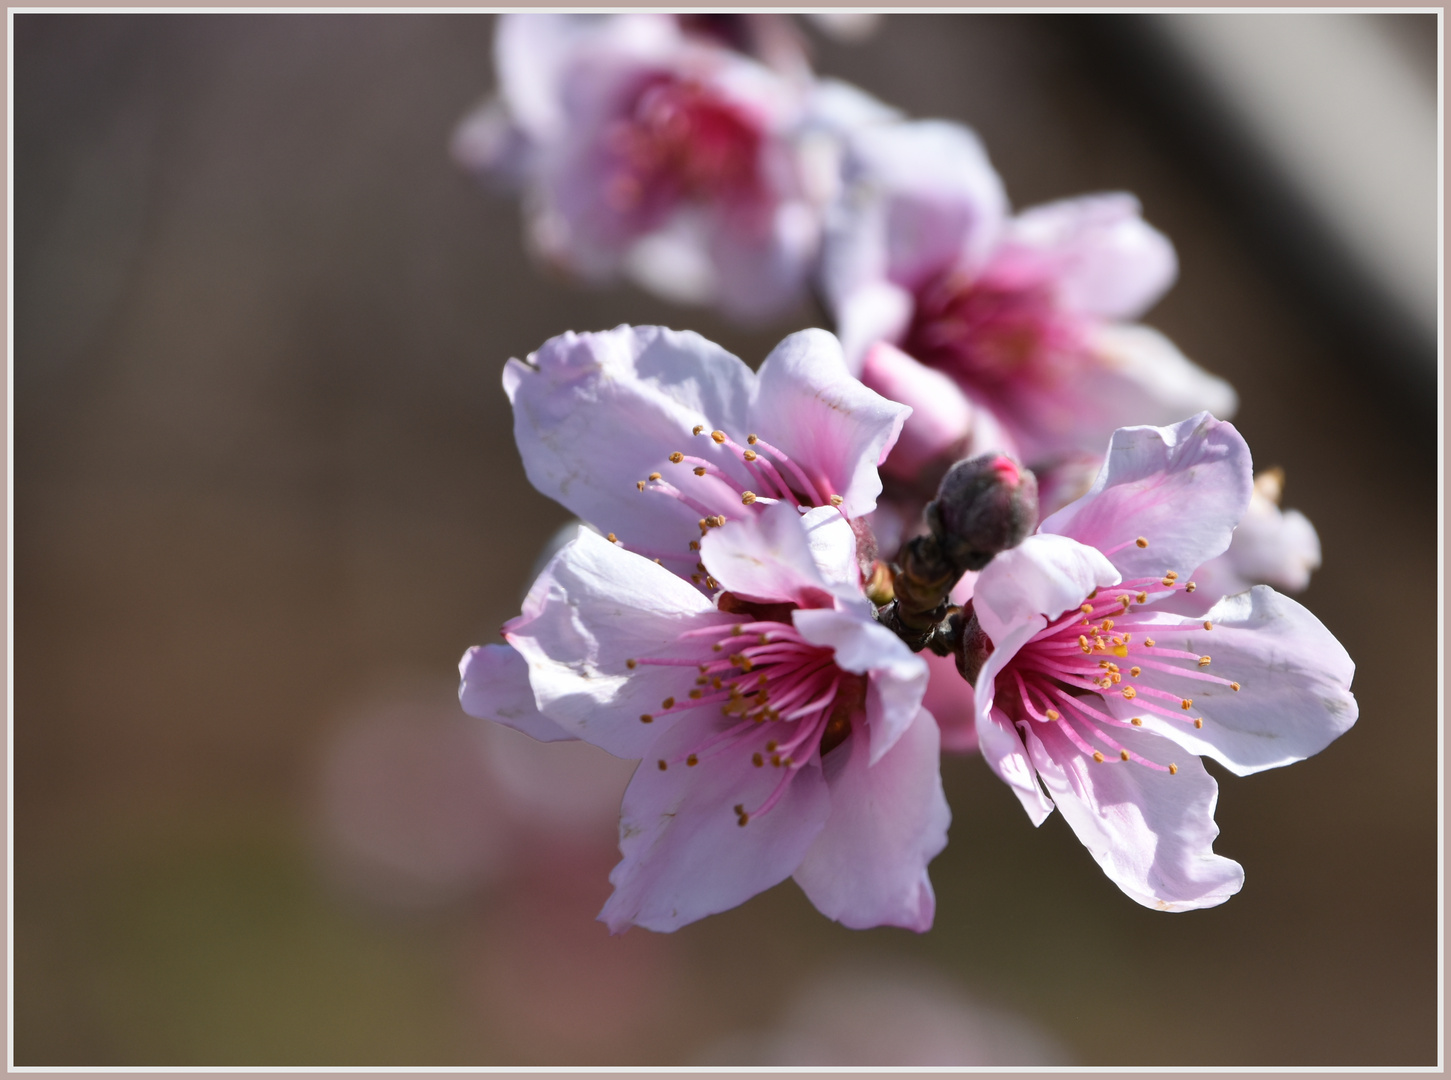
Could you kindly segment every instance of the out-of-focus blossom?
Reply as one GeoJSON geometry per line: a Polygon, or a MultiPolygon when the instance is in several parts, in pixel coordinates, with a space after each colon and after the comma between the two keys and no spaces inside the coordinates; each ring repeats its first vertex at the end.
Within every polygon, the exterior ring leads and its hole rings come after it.
{"type": "Polygon", "coordinates": [[[1318,535],[1312,523],[1298,510],[1281,510],[1279,505],[1284,483],[1284,472],[1277,468],[1258,473],[1247,512],[1237,527],[1227,552],[1205,564],[1197,573],[1201,587],[1210,593],[1226,595],[1241,592],[1257,584],[1267,584],[1286,592],[1299,593],[1308,586],[1312,572],[1321,566],[1321,551],[1318,535]]]}
{"type": "Polygon", "coordinates": [[[926,930],[934,910],[926,865],[944,844],[948,813],[937,772],[936,722],[921,706],[926,664],[876,621],[863,591],[857,520],[872,510],[880,485],[875,466],[891,448],[908,410],[877,395],[848,375],[835,338],[818,330],[791,335],[753,373],[739,360],[694,334],[622,326],[608,333],[560,336],[504,373],[530,481],[591,523],[613,528],[604,538],[586,529],[551,561],[504,632],[509,645],[472,648],[461,663],[463,708],[547,740],[582,738],[620,757],[644,759],[624,798],[616,889],[601,916],[616,932],[634,924],[664,931],[730,907],[792,875],[822,912],[850,926],[897,925],[926,930]]]}
{"type": "Polygon", "coordinates": [[[819,138],[841,125],[891,113],[861,94],[823,87],[803,73],[784,75],[665,16],[649,14],[591,16],[517,14],[500,17],[495,50],[500,95],[463,120],[454,136],[454,157],[471,169],[526,189],[528,230],[533,247],[549,262],[584,279],[604,281],[623,273],[646,288],[679,302],[713,304],[737,318],[760,319],[784,312],[800,301],[819,250],[822,207],[833,196],[836,159],[828,146],[824,161],[819,138]]]}
{"type": "Polygon", "coordinates": [[[1069,1055],[1055,1039],[1022,1016],[976,1002],[938,975],[903,965],[875,965],[843,968],[822,973],[797,989],[783,1008],[778,1021],[769,1029],[729,1037],[706,1050],[702,1064],[741,1066],[1049,1066],[1070,1064],[1069,1055]]]}
{"type": "Polygon", "coordinates": [[[1099,194],[1042,205],[1009,218],[1005,191],[975,135],[959,125],[937,121],[864,126],[850,135],[843,191],[825,249],[822,280],[850,361],[858,371],[873,344],[891,342],[925,365],[946,373],[1002,422],[1027,464],[1038,470],[1079,454],[1099,455],[1114,429],[1125,424],[1171,422],[1203,408],[1228,416],[1237,403],[1231,387],[1190,363],[1163,334],[1133,322],[1171,285],[1178,268],[1169,240],[1145,223],[1131,194],[1099,194]]]}
{"type": "Polygon", "coordinates": [[[1165,601],[1196,589],[1195,571],[1226,549],[1252,498],[1249,449],[1232,426],[1202,414],[1169,428],[1123,428],[1113,436],[1107,461],[1090,492],[1044,522],[1037,534],[993,560],[975,581],[967,656],[980,668],[974,685],[979,746],[988,763],[1018,796],[1036,825],[1057,806],[1110,878],[1138,903],[1168,911],[1220,904],[1241,887],[1240,865],[1212,852],[1217,787],[1197,756],[1208,755],[1239,776],[1290,763],[1315,754],[1354,723],[1358,711],[1350,687],[1354,666],[1340,643],[1304,608],[1263,585],[1219,601],[1200,617],[1168,612],[1165,601]]]}
{"type": "Polygon", "coordinates": [[[334,877],[365,900],[389,906],[427,906],[454,901],[478,888],[495,883],[507,874],[513,854],[514,830],[505,812],[505,803],[487,770],[475,733],[442,703],[411,692],[384,693],[339,725],[326,744],[319,781],[319,837],[325,862],[334,877]]]}

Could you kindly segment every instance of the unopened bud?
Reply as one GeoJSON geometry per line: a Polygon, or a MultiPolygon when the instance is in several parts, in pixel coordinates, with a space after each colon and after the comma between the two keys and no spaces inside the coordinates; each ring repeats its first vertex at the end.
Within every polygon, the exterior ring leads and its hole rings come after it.
{"type": "Polygon", "coordinates": [[[926,507],[926,519],[946,555],[955,565],[965,570],[982,570],[996,553],[1018,545],[1037,525],[1037,483],[1033,473],[1003,454],[988,454],[956,463],[943,478],[936,499],[926,507]]]}

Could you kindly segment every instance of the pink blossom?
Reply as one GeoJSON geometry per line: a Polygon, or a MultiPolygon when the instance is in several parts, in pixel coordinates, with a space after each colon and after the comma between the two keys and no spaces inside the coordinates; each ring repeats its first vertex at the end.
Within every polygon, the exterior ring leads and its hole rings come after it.
{"type": "Polygon", "coordinates": [[[925,866],[944,845],[948,814],[937,771],[938,728],[922,705],[926,663],[877,622],[864,594],[855,520],[871,511],[881,487],[875,468],[894,443],[908,410],[866,389],[848,374],[836,339],[821,330],[792,334],[753,373],[743,362],[695,334],[624,326],[605,333],[562,335],[504,372],[530,481],[609,535],[584,530],[551,561],[531,589],[521,615],[504,627],[508,645],[472,648],[461,663],[464,710],[547,740],[579,737],[618,756],[643,760],[624,798],[615,892],[600,917],[616,932],[634,924],[665,931],[736,904],[792,875],[820,910],[849,926],[930,927],[934,902],[925,866]]]}
{"type": "Polygon", "coordinates": [[[618,756],[642,759],[623,801],[620,863],[610,877],[616,889],[600,916],[616,933],[633,924],[664,931],[729,908],[792,875],[822,912],[853,928],[889,924],[924,930],[932,923],[933,897],[925,866],[945,845],[948,814],[937,770],[938,736],[934,720],[920,705],[926,665],[872,617],[872,606],[848,580],[856,574],[855,537],[840,512],[827,506],[807,514],[781,504],[712,529],[702,541],[701,560],[721,588],[714,602],[663,567],[583,529],[542,574],[505,636],[526,663],[537,706],[563,729],[618,756]]]}
{"type": "Polygon", "coordinates": [[[1036,469],[1079,453],[1100,454],[1112,431],[1123,424],[1170,422],[1203,408],[1228,416],[1236,404],[1231,387],[1192,364],[1159,332],[1133,322],[1170,286],[1178,268],[1169,240],[1144,222],[1131,194],[1092,195],[1034,207],[1010,219],[1003,187],[974,134],[955,124],[927,121],[864,127],[852,133],[846,161],[847,184],[824,254],[822,279],[851,363],[858,369],[876,341],[891,342],[922,363],[946,373],[1000,420],[1028,463],[1036,469]]]}
{"type": "Polygon", "coordinates": [[[1243,884],[1240,865],[1212,852],[1217,786],[1198,759],[1205,754],[1240,776],[1300,760],[1318,752],[1355,722],[1358,708],[1349,690],[1354,666],[1342,646],[1309,611],[1264,585],[1221,599],[1200,616],[1166,611],[1183,593],[1196,591],[1195,572],[1225,550],[1252,497],[1249,449],[1233,427],[1203,413],[1170,428],[1130,427],[1114,433],[1107,460],[1091,491],[1044,522],[1038,533],[991,562],[974,583],[973,614],[983,636],[971,652],[981,666],[975,685],[977,731],[982,754],[1039,824],[1056,805],[1111,879],[1137,902],[1168,911],[1221,904],[1243,884]]]}
{"type": "Polygon", "coordinates": [[[529,239],[546,260],[587,280],[605,281],[623,273],[645,287],[679,302],[709,303],[741,318],[767,318],[799,303],[819,249],[821,208],[833,189],[821,183],[835,171],[834,158],[822,168],[810,134],[852,117],[890,113],[862,95],[820,94],[805,72],[792,78],[685,29],[666,15],[581,16],[517,14],[501,16],[495,43],[500,96],[464,119],[454,136],[454,156],[468,167],[527,189],[529,239]]]}

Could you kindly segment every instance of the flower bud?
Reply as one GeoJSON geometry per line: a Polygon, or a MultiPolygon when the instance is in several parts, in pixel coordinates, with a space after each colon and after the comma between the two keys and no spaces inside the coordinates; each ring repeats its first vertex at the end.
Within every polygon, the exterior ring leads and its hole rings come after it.
{"type": "Polygon", "coordinates": [[[1033,473],[1003,454],[988,454],[956,463],[943,479],[936,498],[926,509],[927,521],[947,557],[962,570],[982,570],[996,553],[1018,545],[1037,525],[1037,482],[1033,473]]]}

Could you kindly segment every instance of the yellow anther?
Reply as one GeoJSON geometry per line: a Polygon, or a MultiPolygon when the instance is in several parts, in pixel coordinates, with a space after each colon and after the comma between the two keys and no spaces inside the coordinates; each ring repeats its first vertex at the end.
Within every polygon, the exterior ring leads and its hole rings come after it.
{"type": "Polygon", "coordinates": [[[1121,691],[1123,697],[1127,700],[1131,700],[1138,694],[1134,687],[1130,686],[1125,688],[1121,691]]]}
{"type": "Polygon", "coordinates": [[[748,434],[747,439],[747,444],[753,445],[758,442],[758,436],[754,434],[748,434]]]}
{"type": "Polygon", "coordinates": [[[749,505],[756,501],[757,497],[753,492],[745,491],[742,495],[741,500],[742,504],[749,505]]]}
{"type": "Polygon", "coordinates": [[[765,750],[769,753],[774,752],[778,746],[778,742],[774,740],[769,740],[765,746],[765,750]]]}
{"type": "Polygon", "coordinates": [[[716,676],[711,679],[711,684],[714,690],[719,690],[723,688],[722,680],[720,676],[716,676]]]}
{"type": "Polygon", "coordinates": [[[694,551],[698,551],[700,550],[698,541],[691,540],[688,545],[689,550],[694,551]]]}
{"type": "Polygon", "coordinates": [[[1196,718],[1194,721],[1194,725],[1197,730],[1203,727],[1203,718],[1196,718]]]}
{"type": "Polygon", "coordinates": [[[652,559],[653,562],[658,565],[663,565],[662,560],[657,557],[652,559]]]}
{"type": "Polygon", "coordinates": [[[1212,629],[1212,621],[1206,620],[1202,623],[1204,631],[1208,631],[1212,629]]]}
{"type": "Polygon", "coordinates": [[[1121,682],[1121,675],[1117,672],[1115,672],[1110,675],[1111,682],[1115,684],[1121,682]]]}
{"type": "Polygon", "coordinates": [[[1176,580],[1178,576],[1177,572],[1170,570],[1165,573],[1165,579],[1170,582],[1176,580]]]}
{"type": "Polygon", "coordinates": [[[754,766],[761,767],[764,765],[764,756],[758,752],[752,755],[752,761],[754,766]]]}
{"type": "Polygon", "coordinates": [[[1079,635],[1078,641],[1080,646],[1085,652],[1089,651],[1089,643],[1085,635],[1079,635]]]}
{"type": "Polygon", "coordinates": [[[692,471],[699,477],[703,477],[706,475],[707,471],[706,467],[702,466],[697,466],[692,471]]]}
{"type": "Polygon", "coordinates": [[[1058,721],[1062,716],[1054,709],[1049,708],[1045,714],[1048,719],[1052,721],[1058,721]]]}
{"type": "Polygon", "coordinates": [[[657,481],[661,479],[661,474],[658,472],[652,472],[648,477],[648,481],[657,481]]]}
{"type": "Polygon", "coordinates": [[[637,666],[637,661],[634,659],[627,659],[625,662],[628,669],[634,670],[637,666]]]}
{"type": "Polygon", "coordinates": [[[770,759],[771,764],[775,767],[779,767],[781,764],[781,759],[779,755],[773,754],[770,759]]]}
{"type": "Polygon", "coordinates": [[[1125,612],[1129,609],[1131,602],[1130,597],[1126,594],[1120,595],[1120,601],[1125,612]]]}
{"type": "Polygon", "coordinates": [[[662,710],[668,710],[674,707],[675,699],[671,696],[663,700],[661,706],[662,710]]]}
{"type": "Polygon", "coordinates": [[[755,461],[758,456],[754,450],[748,449],[743,452],[743,457],[745,461],[750,462],[755,461]]]}
{"type": "Polygon", "coordinates": [[[663,759],[659,759],[657,763],[660,771],[667,771],[667,762],[663,759]]]}
{"type": "Polygon", "coordinates": [[[839,507],[844,501],[843,497],[834,493],[829,498],[830,505],[839,507]]]}
{"type": "Polygon", "coordinates": [[[723,647],[721,643],[717,642],[712,645],[713,651],[722,651],[723,647]]]}
{"type": "Polygon", "coordinates": [[[1122,761],[1126,762],[1130,760],[1130,754],[1128,750],[1124,749],[1120,751],[1120,757],[1122,761]]]}
{"type": "Polygon", "coordinates": [[[702,583],[702,576],[698,573],[693,573],[689,576],[692,582],[698,585],[702,583]]]}
{"type": "Polygon", "coordinates": [[[694,700],[700,700],[703,696],[703,692],[698,689],[694,689],[689,692],[688,696],[694,700]]]}
{"type": "Polygon", "coordinates": [[[1230,685],[1232,691],[1239,691],[1241,687],[1238,682],[1231,682],[1230,685]]]}
{"type": "Polygon", "coordinates": [[[1103,623],[1103,632],[1107,632],[1113,629],[1115,623],[1110,619],[1105,619],[1103,623]]]}
{"type": "Polygon", "coordinates": [[[1192,706],[1192,699],[1181,699],[1181,709],[1188,711],[1192,706]]]}
{"type": "Polygon", "coordinates": [[[644,492],[646,486],[646,482],[642,480],[643,481],[637,481],[637,490],[644,492]]]}
{"type": "Polygon", "coordinates": [[[1145,638],[1144,644],[1148,647],[1154,647],[1156,643],[1153,639],[1149,638],[1145,638]]]}
{"type": "Polygon", "coordinates": [[[1211,657],[1208,655],[1199,656],[1197,663],[1199,667],[1203,667],[1208,666],[1211,662],[1211,657]]]}
{"type": "Polygon", "coordinates": [[[742,626],[740,624],[736,624],[731,627],[730,635],[735,636],[740,636],[743,632],[742,626]]]}
{"type": "Polygon", "coordinates": [[[1146,603],[1147,599],[1147,593],[1142,591],[1137,593],[1135,598],[1137,602],[1141,604],[1146,603]]]}
{"type": "MultiPolygon", "coordinates": [[[[770,640],[769,635],[765,632],[761,632],[758,636],[758,640],[759,644],[764,645],[768,644],[770,640]]],[[[761,679],[765,679],[764,674],[761,679]]]]}
{"type": "Polygon", "coordinates": [[[692,435],[699,436],[703,432],[704,428],[704,424],[699,424],[694,426],[692,430],[692,435]]]}
{"type": "Polygon", "coordinates": [[[1178,766],[1174,763],[1170,763],[1168,767],[1169,771],[1171,775],[1176,775],[1178,770],[1178,766]]]}
{"type": "Polygon", "coordinates": [[[683,461],[684,454],[680,452],[672,452],[669,456],[669,461],[672,463],[679,463],[683,461]]]}
{"type": "Polygon", "coordinates": [[[653,722],[654,717],[650,714],[642,714],[640,717],[640,721],[647,724],[653,722]]]}
{"type": "Polygon", "coordinates": [[[1142,719],[1138,717],[1135,717],[1130,720],[1131,725],[1138,727],[1142,727],[1142,719]]]}
{"type": "Polygon", "coordinates": [[[1130,669],[1130,675],[1133,677],[1138,677],[1141,673],[1141,668],[1138,666],[1132,666],[1130,669]]]}
{"type": "Polygon", "coordinates": [[[727,438],[726,434],[720,430],[713,430],[711,433],[712,440],[718,444],[723,444],[727,438]]]}
{"type": "Polygon", "coordinates": [[[1135,542],[1137,547],[1142,549],[1148,547],[1148,542],[1145,537],[1139,536],[1135,542]]]}
{"type": "Polygon", "coordinates": [[[606,539],[611,543],[617,543],[617,538],[615,534],[611,532],[607,534],[606,539]]]}
{"type": "Polygon", "coordinates": [[[1197,587],[1197,583],[1190,581],[1184,586],[1186,593],[1191,593],[1195,591],[1197,587]]]}
{"type": "Polygon", "coordinates": [[[706,568],[703,563],[697,562],[696,565],[696,569],[702,572],[706,572],[706,568]]]}
{"type": "Polygon", "coordinates": [[[1092,605],[1087,603],[1081,604],[1080,610],[1086,615],[1092,613],[1092,605]]]}
{"type": "Polygon", "coordinates": [[[1104,756],[1101,752],[1095,751],[1092,756],[1093,756],[1093,760],[1097,763],[1101,763],[1105,760],[1104,756]]]}
{"type": "Polygon", "coordinates": [[[692,767],[698,764],[699,759],[696,754],[692,754],[687,757],[686,762],[687,766],[692,767]]]}

